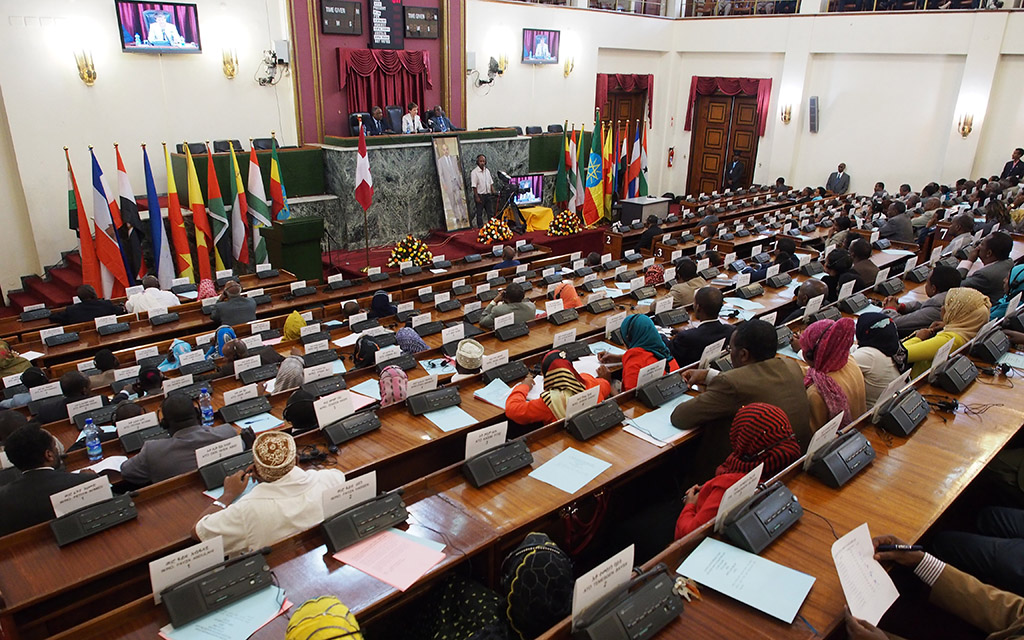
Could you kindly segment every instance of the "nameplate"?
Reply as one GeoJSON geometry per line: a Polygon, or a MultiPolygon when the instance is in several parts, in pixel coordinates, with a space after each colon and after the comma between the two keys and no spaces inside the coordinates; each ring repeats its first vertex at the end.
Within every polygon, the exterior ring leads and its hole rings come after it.
{"type": "Polygon", "coordinates": [[[350,392],[346,389],[342,389],[329,395],[316,399],[313,404],[315,414],[319,425],[323,427],[337,422],[350,415],[354,412],[353,404],[351,399],[350,392]]]}
{"type": "Polygon", "coordinates": [[[322,493],[323,511],[325,520],[356,505],[372,499],[377,493],[376,471],[371,471],[356,478],[347,481],[336,487],[326,490],[322,493]]]}
{"type": "Polygon", "coordinates": [[[697,261],[697,270],[702,271],[706,269],[710,266],[710,259],[704,258],[697,261]]]}
{"type": "Polygon", "coordinates": [[[56,517],[60,517],[74,511],[112,498],[112,490],[108,477],[101,475],[90,481],[51,495],[50,500],[56,517]]]}
{"type": "MultiPolygon", "coordinates": [[[[245,291],[245,295],[250,298],[259,296],[264,295],[264,288],[258,288],[256,289],[245,291]]],[[[210,299],[217,300],[212,298],[210,299]]],[[[204,301],[205,303],[205,298],[204,301]]]]}
{"type": "Polygon", "coordinates": [[[607,317],[605,328],[606,337],[620,327],[627,315],[627,312],[621,312],[607,317]]]}
{"type": "Polygon", "coordinates": [[[495,425],[477,430],[467,434],[465,453],[465,459],[471,458],[495,447],[504,444],[507,436],[508,422],[504,421],[495,425]]]}
{"type": "Polygon", "coordinates": [[[699,364],[699,368],[703,369],[707,368],[712,361],[719,357],[723,351],[726,339],[722,338],[708,345],[703,349],[699,364]]]}
{"type": "Polygon", "coordinates": [[[481,357],[481,371],[487,371],[491,369],[508,363],[509,359],[509,353],[507,349],[493,354],[486,354],[481,357]]]}
{"type": "Polygon", "coordinates": [[[317,341],[305,345],[304,353],[309,354],[328,349],[328,340],[323,340],[317,341]]]}
{"type": "Polygon", "coordinates": [[[414,302],[409,302],[401,303],[397,305],[397,312],[400,313],[411,311],[414,309],[414,302]]]}
{"type": "Polygon", "coordinates": [[[200,349],[196,349],[179,355],[179,364],[183,366],[186,365],[191,364],[205,360],[205,355],[204,351],[200,349]]]}
{"type": "Polygon", "coordinates": [[[824,294],[822,294],[810,299],[805,307],[804,316],[806,318],[817,312],[821,307],[824,301],[824,294]]]}
{"type": "Polygon", "coordinates": [[[202,447],[198,448],[195,452],[197,467],[201,467],[211,464],[220,460],[243,452],[244,448],[241,436],[239,435],[202,447]]]}
{"type": "Polygon", "coordinates": [[[257,396],[257,384],[253,383],[236,389],[225,391],[223,395],[223,405],[226,406],[254,398],[257,396]]]}
{"type": "Polygon", "coordinates": [[[299,289],[306,287],[306,280],[301,280],[289,284],[289,289],[291,293],[299,289]]]}
{"type": "Polygon", "coordinates": [[[94,396],[83,400],[67,404],[66,407],[69,420],[73,420],[76,415],[89,411],[101,408],[103,405],[103,396],[94,396]]]}
{"type": "Polygon", "coordinates": [[[221,563],[224,559],[223,537],[215,537],[149,563],[149,571],[155,604],[161,604],[161,592],[168,587],[221,563]]]}
{"type": "Polygon", "coordinates": [[[557,299],[555,300],[547,301],[545,304],[545,311],[548,316],[563,310],[564,308],[564,303],[562,299],[557,299]]]}
{"type": "Polygon", "coordinates": [[[667,360],[663,359],[641,368],[639,372],[636,384],[637,388],[641,387],[659,378],[664,374],[666,361],[667,360]]]}
{"type": "Polygon", "coordinates": [[[670,297],[666,297],[656,301],[654,307],[654,313],[659,314],[664,312],[669,311],[673,308],[673,299],[670,297]]]}
{"type": "Polygon", "coordinates": [[[439,293],[435,295],[434,302],[435,306],[442,303],[447,302],[451,299],[451,295],[448,291],[444,293],[439,293]]]}
{"type": "Polygon", "coordinates": [[[557,348],[575,341],[576,340],[577,330],[575,327],[558,333],[553,336],[552,343],[552,347],[557,348]]]}
{"type": "Polygon", "coordinates": [[[528,265],[524,264],[519,264],[521,265],[517,265],[515,269],[516,269],[515,273],[518,274],[525,273],[528,269],[528,265]]]}
{"type": "Polygon", "coordinates": [[[479,301],[468,302],[464,307],[464,314],[468,314],[478,310],[482,307],[482,303],[479,301]]]}
{"type": "Polygon", "coordinates": [[[321,328],[320,323],[314,323],[300,328],[300,336],[303,337],[307,335],[320,332],[321,328]]]}
{"type": "Polygon", "coordinates": [[[507,313],[500,316],[494,317],[494,329],[497,330],[503,327],[508,326],[514,324],[514,313],[507,313]]]}
{"type": "Polygon", "coordinates": [[[552,268],[548,268],[543,270],[542,271],[542,277],[546,277],[554,274],[556,269],[552,268]]]}
{"type": "Polygon", "coordinates": [[[162,385],[163,394],[166,394],[177,389],[189,386],[194,382],[192,374],[187,374],[178,377],[165,380],[162,385]]]}
{"type": "Polygon", "coordinates": [[[159,418],[157,412],[149,412],[138,416],[121,420],[116,423],[116,431],[119,438],[132,433],[159,425],[159,418]]]}
{"type": "MultiPolygon", "coordinates": [[[[21,384],[21,373],[9,375],[2,378],[4,387],[6,388],[19,385],[21,384]]],[[[91,361],[85,364],[91,365],[93,363],[91,361]]]]}
{"type": "Polygon", "coordinates": [[[168,312],[168,307],[158,307],[154,308],[148,310],[147,314],[147,318],[153,318],[157,316],[167,314],[168,312]]]}
{"type": "Polygon", "coordinates": [[[843,300],[849,297],[853,292],[854,287],[857,283],[857,280],[852,280],[845,283],[840,287],[837,298],[839,300],[843,300]]]}
{"type": "Polygon", "coordinates": [[[750,273],[742,273],[737,275],[736,280],[736,287],[739,288],[746,286],[750,283],[751,275],[750,273]]]}
{"type": "Polygon", "coordinates": [[[766,314],[759,319],[763,320],[763,321],[774,326],[776,320],[777,312],[773,312],[766,314]]]}
{"type": "Polygon", "coordinates": [[[448,344],[452,342],[461,341],[465,335],[465,326],[462,322],[457,325],[443,329],[441,333],[442,337],[442,344],[448,344]]]}
{"type": "Polygon", "coordinates": [[[644,286],[644,277],[637,277],[629,281],[629,287],[631,291],[639,288],[644,286]]]}
{"type": "Polygon", "coordinates": [[[379,349],[375,354],[375,365],[385,361],[400,357],[402,354],[401,348],[397,345],[393,345],[379,349]]]}
{"type": "Polygon", "coordinates": [[[766,278],[770,278],[776,275],[780,272],[781,266],[782,265],[776,264],[769,266],[766,272],[766,278]]]}
{"type": "Polygon", "coordinates": [[[418,289],[417,292],[417,296],[422,296],[428,294],[432,294],[433,290],[432,286],[426,286],[428,287],[423,287],[418,289]]]}
{"type": "Polygon", "coordinates": [[[95,328],[98,329],[103,326],[117,323],[117,315],[109,315],[100,317],[94,319],[95,328]]]}
{"type": "Polygon", "coordinates": [[[328,277],[327,282],[329,285],[335,282],[339,282],[344,280],[345,278],[344,274],[335,274],[328,277]]]}
{"type": "Polygon", "coordinates": [[[676,271],[676,267],[667,267],[664,272],[663,277],[666,282],[675,279],[676,271]]]}
{"type": "Polygon", "coordinates": [[[412,329],[424,324],[432,321],[432,315],[429,311],[412,317],[410,320],[412,329]]]}
{"type": "Polygon", "coordinates": [[[580,260],[582,254],[579,250],[570,254],[570,261],[580,260]]]}
{"type": "Polygon", "coordinates": [[[676,250],[671,252],[670,256],[670,260],[673,262],[681,258],[682,256],[682,250],[676,250]]]}
{"type": "Polygon", "coordinates": [[[303,369],[303,383],[309,383],[333,375],[333,363],[323,363],[323,364],[313,366],[303,369]]]}
{"type": "Polygon", "coordinates": [[[270,321],[258,321],[250,323],[250,329],[253,334],[257,334],[266,331],[270,330],[270,321]]]}
{"type": "Polygon", "coordinates": [[[578,413],[584,411],[597,405],[600,391],[598,387],[592,387],[569,398],[566,403],[565,419],[568,420],[578,413]]]}
{"type": "Polygon", "coordinates": [[[485,283],[477,286],[475,291],[478,294],[486,292],[490,290],[490,285],[485,283]]]}
{"type": "Polygon", "coordinates": [[[437,375],[429,375],[407,381],[407,396],[412,396],[435,390],[437,387],[437,375]]]}
{"type": "Polygon", "coordinates": [[[149,347],[137,350],[134,352],[134,356],[137,362],[143,359],[154,357],[159,355],[158,347],[149,347]]]}
{"type": "Polygon", "coordinates": [[[57,382],[52,382],[29,389],[30,399],[34,401],[42,399],[61,395],[62,393],[59,381],[57,382]]]}
{"type": "Polygon", "coordinates": [[[652,256],[651,258],[644,259],[642,262],[642,268],[646,269],[654,265],[655,260],[652,256]]]}
{"type": "Polygon", "coordinates": [[[261,366],[261,357],[258,355],[237,359],[234,364],[235,377],[236,379],[245,371],[261,366]]]}
{"type": "MultiPolygon", "coordinates": [[[[76,367],[79,372],[84,372],[91,369],[95,368],[95,363],[92,359],[88,361],[82,362],[76,364],[76,367]]],[[[20,374],[14,374],[20,378],[20,374]]]]}
{"type": "Polygon", "coordinates": [[[215,277],[216,279],[229,278],[234,275],[232,269],[227,269],[225,270],[217,270],[215,277]]]}
{"type": "Polygon", "coordinates": [[[368,312],[361,312],[351,315],[348,320],[349,322],[349,326],[363,322],[368,319],[368,312]]]}
{"type": "Polygon", "coordinates": [[[65,330],[63,327],[57,327],[53,328],[49,328],[40,330],[39,335],[41,340],[45,341],[48,337],[64,334],[65,330]]]}
{"type": "Polygon", "coordinates": [[[606,253],[601,256],[601,262],[603,263],[610,262],[612,259],[612,254],[610,253],[606,253]]]}
{"type": "Polygon", "coordinates": [[[585,276],[584,275],[583,282],[586,283],[597,279],[597,277],[598,277],[596,273],[592,273],[585,276]]]}
{"type": "Polygon", "coordinates": [[[262,336],[257,333],[253,335],[247,336],[241,338],[242,344],[248,349],[252,349],[260,347],[263,345],[263,340],[262,336]]]}
{"type": "Polygon", "coordinates": [[[714,530],[719,533],[722,529],[724,522],[729,513],[754,495],[762,473],[764,462],[752,470],[725,491],[722,498],[715,520],[714,530]]]}
{"type": "Polygon", "coordinates": [[[616,267],[614,271],[614,275],[618,276],[617,275],[626,271],[626,267],[625,265],[621,265],[617,267],[616,267]]]}
{"type": "Polygon", "coordinates": [[[500,275],[498,270],[491,270],[486,273],[485,278],[486,280],[490,280],[496,278],[500,275]]]}
{"type": "Polygon", "coordinates": [[[135,366],[125,367],[114,370],[114,381],[120,381],[136,377],[138,376],[141,369],[141,365],[133,365],[135,366]]]}
{"type": "Polygon", "coordinates": [[[23,312],[29,312],[44,309],[47,307],[44,303],[39,303],[41,304],[29,305],[23,307],[23,312]]]}
{"type": "Polygon", "coordinates": [[[367,269],[367,275],[376,275],[381,273],[381,268],[379,267],[371,267],[367,269]]]}
{"type": "Polygon", "coordinates": [[[313,318],[312,311],[308,311],[301,314],[300,314],[303,320],[307,322],[311,322],[313,318]]]}
{"type": "Polygon", "coordinates": [[[634,564],[634,544],[628,547],[581,576],[574,583],[572,602],[572,618],[574,631],[578,620],[583,612],[625,585],[629,582],[634,564]]]}
{"type": "Polygon", "coordinates": [[[214,306],[218,302],[218,298],[211,297],[210,298],[206,298],[201,301],[201,305],[203,309],[214,306]]]}
{"type": "Polygon", "coordinates": [[[452,283],[452,287],[453,289],[457,287],[465,286],[466,284],[466,280],[467,279],[463,278],[462,279],[458,279],[453,281],[452,283]]]}
{"type": "Polygon", "coordinates": [[[186,277],[176,278],[172,280],[172,287],[177,286],[190,284],[190,279],[186,277]]]}

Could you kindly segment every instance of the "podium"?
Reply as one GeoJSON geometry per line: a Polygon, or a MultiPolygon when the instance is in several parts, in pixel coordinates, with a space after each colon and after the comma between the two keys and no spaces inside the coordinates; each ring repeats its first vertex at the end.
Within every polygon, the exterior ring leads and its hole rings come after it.
{"type": "Polygon", "coordinates": [[[321,240],[324,232],[323,219],[318,217],[304,217],[272,222],[272,226],[260,228],[260,232],[267,241],[268,256],[272,265],[276,268],[289,271],[301,280],[322,281],[323,275],[321,240]]]}
{"type": "Polygon", "coordinates": [[[649,215],[655,215],[663,222],[668,215],[670,198],[640,196],[633,198],[618,200],[622,207],[620,221],[624,226],[639,221],[644,223],[649,215]]]}

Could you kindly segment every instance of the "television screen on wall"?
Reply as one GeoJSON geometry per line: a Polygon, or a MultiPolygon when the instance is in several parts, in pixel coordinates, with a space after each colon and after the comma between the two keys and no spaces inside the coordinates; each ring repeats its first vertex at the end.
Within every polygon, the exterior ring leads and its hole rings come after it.
{"type": "Polygon", "coordinates": [[[554,64],[558,62],[560,31],[554,30],[523,29],[523,52],[522,63],[527,64],[554,64]]]}
{"type": "Polygon", "coordinates": [[[115,0],[115,4],[121,35],[122,51],[133,53],[201,53],[201,45],[196,4],[139,2],[115,0]]]}

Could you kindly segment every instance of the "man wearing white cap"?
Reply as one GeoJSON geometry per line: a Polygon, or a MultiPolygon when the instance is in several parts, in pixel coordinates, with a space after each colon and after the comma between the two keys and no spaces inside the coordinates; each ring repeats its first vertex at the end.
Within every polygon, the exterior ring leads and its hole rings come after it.
{"type": "Polygon", "coordinates": [[[484,347],[478,342],[471,339],[464,339],[459,342],[455,356],[455,360],[457,373],[452,376],[451,381],[454,383],[480,373],[482,366],[482,358],[484,354],[484,347]]]}
{"type": "Polygon", "coordinates": [[[335,469],[327,469],[307,471],[296,466],[296,445],[291,435],[280,431],[270,431],[259,434],[253,445],[254,466],[225,479],[223,496],[202,513],[193,530],[195,537],[201,541],[222,535],[226,554],[267,546],[320,524],[323,520],[322,491],[341,485],[346,480],[342,471],[335,469]],[[243,495],[250,477],[258,483],[247,493],[243,495]]]}

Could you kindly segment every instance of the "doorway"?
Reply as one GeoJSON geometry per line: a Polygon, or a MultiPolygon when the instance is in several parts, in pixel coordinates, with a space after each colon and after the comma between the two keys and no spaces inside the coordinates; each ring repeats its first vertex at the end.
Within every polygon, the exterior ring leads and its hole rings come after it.
{"type": "Polygon", "coordinates": [[[687,195],[708,194],[723,190],[725,172],[734,152],[738,153],[744,168],[743,185],[751,184],[758,143],[757,96],[729,96],[717,94],[698,96],[696,101],[688,173],[687,195]]]}

